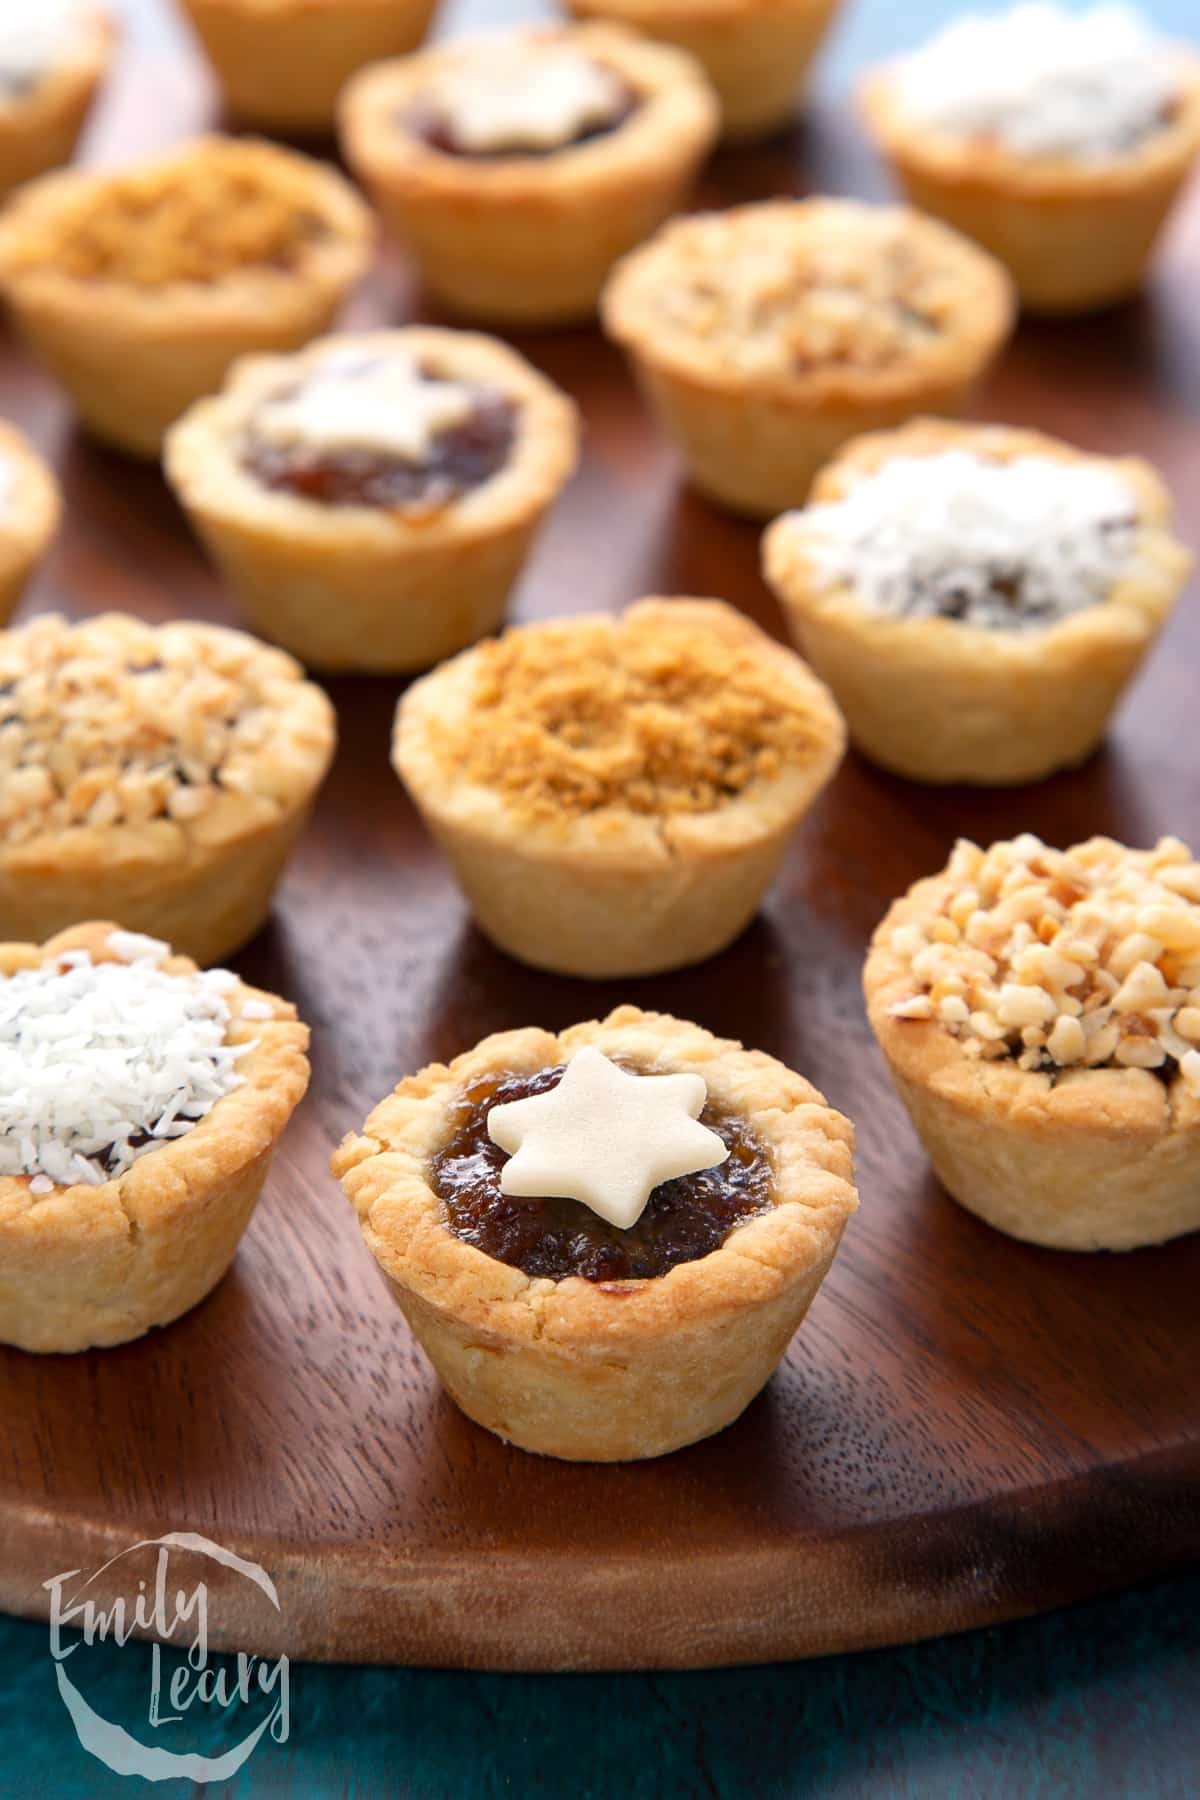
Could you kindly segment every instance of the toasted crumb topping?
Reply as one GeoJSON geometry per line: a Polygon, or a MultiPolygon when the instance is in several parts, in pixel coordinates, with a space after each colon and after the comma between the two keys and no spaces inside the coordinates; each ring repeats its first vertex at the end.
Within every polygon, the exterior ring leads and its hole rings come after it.
{"type": "Polygon", "coordinates": [[[513,812],[531,821],[584,815],[614,807],[644,815],[710,812],[737,798],[754,782],[773,779],[787,764],[806,759],[828,742],[828,725],[802,682],[782,678],[779,654],[755,628],[715,603],[702,625],[698,606],[666,603],[637,606],[620,618],[565,620],[513,630],[474,651],[474,684],[467,716],[433,726],[439,757],[458,777],[494,790],[513,812]]]}
{"type": "Polygon", "coordinates": [[[318,168],[309,158],[252,141],[204,139],[177,153],[119,173],[76,178],[51,207],[29,209],[7,259],[9,273],[49,267],[73,279],[118,282],[148,289],[178,282],[208,284],[250,266],[290,270],[327,227],[313,194],[313,177],[318,168]]]}
{"type": "Polygon", "coordinates": [[[819,200],[752,205],[677,221],[634,258],[662,327],[702,343],[718,364],[751,374],[801,374],[828,366],[877,372],[919,353],[969,317],[976,294],[976,265],[984,261],[980,252],[934,222],[904,210],[844,201],[819,200]]]}
{"type": "Polygon", "coordinates": [[[278,747],[282,711],[302,677],[297,664],[241,634],[191,623],[152,627],[121,615],[104,615],[74,626],[58,616],[46,616],[0,636],[0,846],[6,849],[46,833],[81,827],[144,825],[161,818],[194,825],[226,795],[264,796],[263,758],[278,747]]]}
{"type": "Polygon", "coordinates": [[[948,865],[941,903],[891,932],[891,946],[912,968],[913,993],[890,1007],[896,1019],[934,1020],[961,1041],[967,1056],[1012,1059],[1027,1072],[1107,1067],[1151,1069],[1167,1079],[1177,1073],[1200,1089],[1200,868],[1183,842],[1164,837],[1152,851],[1132,851],[1105,837],[1061,852],[1029,834],[982,849],[969,841],[959,842],[948,865]]]}

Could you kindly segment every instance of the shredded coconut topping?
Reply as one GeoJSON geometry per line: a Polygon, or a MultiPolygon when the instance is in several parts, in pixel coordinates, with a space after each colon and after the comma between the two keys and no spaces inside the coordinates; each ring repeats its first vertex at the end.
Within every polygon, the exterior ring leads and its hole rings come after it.
{"type": "Polygon", "coordinates": [[[969,15],[952,23],[929,44],[895,65],[896,94],[905,111],[926,125],[956,136],[996,140],[1020,156],[1102,161],[1128,152],[1168,123],[1178,89],[1169,46],[1156,36],[1138,13],[1123,5],[1098,5],[1080,14],[1055,4],[1028,3],[994,16],[969,15]]]}
{"type": "Polygon", "coordinates": [[[472,46],[433,81],[427,96],[460,151],[476,155],[524,149],[548,152],[608,123],[625,109],[626,88],[615,72],[568,45],[540,42],[524,33],[508,43],[472,46]]]}
{"type": "Polygon", "coordinates": [[[1138,498],[1120,474],[1100,463],[1029,455],[1002,462],[962,448],[930,456],[897,456],[856,479],[845,496],[790,516],[809,562],[826,586],[849,585],[864,605],[893,616],[942,617],[988,628],[1039,628],[1102,602],[1130,571],[1135,555],[1139,519],[1138,498]]]}
{"type": "Polygon", "coordinates": [[[0,15],[0,97],[19,95],[35,85],[70,53],[74,36],[81,24],[80,0],[5,0],[0,15]]]}
{"type": "Polygon", "coordinates": [[[718,604],[698,624],[696,604],[650,602],[614,619],[589,618],[517,628],[471,652],[474,680],[468,715],[432,725],[440,759],[462,779],[490,788],[516,813],[530,820],[559,819],[616,807],[640,814],[707,812],[730,802],[757,780],[775,778],[787,764],[807,760],[827,743],[829,726],[804,684],[784,679],[774,647],[744,620],[725,620],[718,604]]]}
{"type": "Polygon", "coordinates": [[[164,817],[185,826],[199,820],[225,795],[263,796],[261,761],[280,725],[279,697],[293,691],[299,672],[289,660],[236,633],[180,623],[157,629],[120,615],[103,615],[74,626],[51,614],[0,636],[0,844],[6,849],[47,832],[82,826],[142,825],[164,817]]]}
{"type": "Polygon", "coordinates": [[[617,286],[636,285],[665,328],[701,344],[718,364],[749,376],[801,375],[818,369],[881,370],[926,353],[947,334],[970,324],[979,304],[979,280],[991,261],[947,228],[905,210],[839,200],[763,203],[677,220],[628,260],[617,286]]]}
{"type": "Polygon", "coordinates": [[[38,966],[0,977],[0,1176],[32,1177],[31,1190],[41,1195],[55,1186],[102,1183],[125,1173],[140,1157],[185,1134],[242,1081],[235,1065],[252,1045],[226,1042],[231,1020],[221,971],[180,975],[159,967],[167,947],[123,932],[112,939],[121,960],[94,962],[85,950],[67,952],[38,966]]]}
{"type": "Polygon", "coordinates": [[[968,841],[959,842],[948,865],[942,897],[924,916],[894,928],[890,946],[911,968],[914,992],[889,1009],[899,1019],[934,1020],[962,1042],[965,1054],[984,1059],[1011,1058],[1028,1072],[1105,1067],[1146,1069],[1168,1078],[1176,1073],[1200,1091],[1200,867],[1182,841],[1164,837],[1152,851],[1136,852],[1103,837],[1060,852],[1030,834],[983,849],[968,841]]]}
{"type": "Polygon", "coordinates": [[[432,378],[421,371],[414,360],[395,353],[367,358],[339,349],[312,366],[298,387],[263,403],[253,415],[254,437],[278,449],[308,448],[329,454],[359,451],[421,463],[427,460],[438,435],[468,420],[479,404],[479,387],[447,378],[432,378]]]}
{"type": "Polygon", "coordinates": [[[107,280],[151,289],[174,281],[207,285],[247,268],[292,271],[329,228],[314,197],[314,177],[321,168],[307,157],[256,141],[205,139],[129,170],[80,176],[49,206],[27,213],[6,257],[6,273],[49,268],[77,280],[107,280]]]}

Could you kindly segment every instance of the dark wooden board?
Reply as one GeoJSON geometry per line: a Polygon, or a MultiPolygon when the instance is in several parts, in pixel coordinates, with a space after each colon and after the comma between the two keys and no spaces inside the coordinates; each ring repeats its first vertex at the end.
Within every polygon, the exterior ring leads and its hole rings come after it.
{"type": "MultiPolygon", "coordinates": [[[[1105,751],[1079,773],[1019,793],[932,792],[883,777],[853,756],[801,832],[763,914],[734,948],[703,968],[653,981],[588,986],[523,970],[482,941],[387,767],[394,682],[336,682],[343,747],[270,926],[238,964],[255,980],[291,996],[315,1031],[315,1079],[233,1271],[210,1300],[177,1326],[124,1349],[63,1360],[0,1353],[0,1605],[37,1616],[47,1575],[90,1566],[152,1532],[192,1528],[264,1564],[280,1588],[279,1617],[245,1614],[234,1591],[213,1612],[215,1642],[296,1656],[519,1668],[686,1666],[812,1654],[911,1639],[1037,1610],[1174,1565],[1200,1551],[1200,1238],[1120,1258],[1057,1255],[1007,1241],[955,1207],[933,1182],[868,1036],[858,988],[865,941],[888,902],[966,833],[984,840],[1030,828],[1061,844],[1103,830],[1140,845],[1169,830],[1200,841],[1195,739],[1200,626],[1194,592],[1179,612],[1105,751]],[[401,1075],[497,1029],[533,1021],[555,1029],[627,998],[675,1011],[783,1057],[857,1121],[862,1209],[783,1371],[739,1423],[716,1440],[653,1465],[591,1468],[556,1465],[510,1450],[463,1419],[442,1394],[377,1277],[326,1163],[330,1148],[401,1075]]],[[[588,421],[587,462],[546,533],[516,599],[519,618],[617,606],[645,592],[719,594],[779,627],[757,573],[756,530],[718,515],[680,488],[675,460],[642,414],[618,355],[588,331],[522,342],[537,363],[580,398],[588,421]]],[[[1113,317],[1069,327],[1025,327],[980,405],[984,415],[1052,429],[1098,449],[1148,453],[1173,484],[1192,543],[1200,530],[1200,193],[1177,227],[1151,297],[1113,317]]],[[[69,525],[29,606],[235,618],[158,477],[84,442],[51,387],[6,343],[0,350],[2,411],[26,423],[62,471],[69,525]]],[[[814,187],[878,193],[879,181],[847,118],[830,110],[793,143],[722,158],[704,196],[719,203],[814,187]]],[[[182,136],[206,117],[207,91],[194,69],[134,66],[110,101],[94,149],[104,157],[182,136]]],[[[355,323],[412,317],[412,287],[391,257],[353,309],[355,323]]]]}

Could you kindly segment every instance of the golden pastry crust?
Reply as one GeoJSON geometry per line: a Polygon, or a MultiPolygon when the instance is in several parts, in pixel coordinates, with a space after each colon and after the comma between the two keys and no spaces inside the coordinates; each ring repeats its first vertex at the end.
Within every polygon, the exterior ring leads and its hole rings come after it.
{"type": "Polygon", "coordinates": [[[367,63],[412,52],[424,39],[438,0],[182,0],[218,78],[227,106],[240,121],[271,131],[326,132],[333,126],[339,94],[348,80],[367,63]]]}
{"type": "Polygon", "coordinates": [[[70,161],[98,88],[108,71],[116,45],[116,29],[106,8],[88,5],[74,34],[68,55],[60,60],[25,95],[0,102],[0,197],[17,187],[70,161]]]}
{"type": "Polygon", "coordinates": [[[773,201],[674,221],[616,268],[601,303],[604,329],[625,349],[655,411],[681,447],[691,480],[708,496],[737,511],[766,518],[803,501],[815,473],[843,442],[862,431],[899,424],[918,412],[960,412],[1011,329],[1015,310],[1011,285],[1000,265],[948,228],[907,210],[839,200],[773,201]]]}
{"type": "Polygon", "coordinates": [[[860,107],[869,130],[913,204],[941,218],[987,248],[1011,269],[1025,307],[1035,312],[1073,314],[1115,304],[1139,290],[1162,227],[1200,151],[1200,57],[1180,45],[1177,52],[1180,75],[1179,102],[1172,120],[1123,157],[1088,162],[1066,157],[1022,157],[999,143],[953,135],[929,127],[906,115],[886,67],[867,77],[860,91],[860,107]]]}
{"type": "Polygon", "coordinates": [[[568,0],[569,11],[580,19],[608,19],[633,28],[688,52],[703,66],[721,102],[722,141],[733,144],[759,138],[784,127],[791,118],[810,69],[840,8],[841,0],[568,0]]]}
{"type": "Polygon", "coordinates": [[[0,627],[8,622],[34,572],[60,526],[62,503],[57,480],[49,467],[16,428],[0,420],[0,627]]]}
{"type": "MultiPolygon", "coordinates": [[[[101,1185],[57,1186],[46,1195],[32,1194],[28,1178],[0,1176],[0,1341],[34,1352],[72,1352],[124,1343],[181,1316],[209,1293],[229,1267],[262,1188],[277,1142],[308,1084],[308,1031],[287,1002],[239,983],[225,998],[233,1017],[226,1042],[255,1044],[237,1064],[244,1083],[227,1094],[186,1134],[139,1158],[124,1175],[101,1185]],[[241,1015],[251,1001],[251,1018],[241,1015]]],[[[0,977],[9,975],[70,950],[83,949],[97,962],[119,960],[109,946],[112,923],[77,925],[42,944],[0,943],[0,977]]],[[[185,975],[196,970],[188,958],[172,955],[160,965],[168,973],[185,975]]]]}
{"type": "Polygon", "coordinates": [[[798,659],[721,601],[643,600],[616,618],[594,616],[522,628],[460,656],[411,688],[398,707],[392,761],[456,874],[483,931],[509,953],[537,967],[589,977],[655,973],[703,960],[731,943],[755,913],[795,826],[834,773],[844,751],[844,724],[828,692],[798,659]]]}
{"type": "Polygon", "coordinates": [[[429,288],[462,316],[532,326],[571,322],[591,316],[612,263],[648,235],[678,206],[717,133],[717,104],[700,67],[684,53],[646,41],[616,25],[526,27],[519,35],[533,47],[568,46],[618,76],[639,98],[635,110],[621,125],[601,136],[540,156],[464,157],[444,153],[404,126],[402,116],[459,58],[511,42],[514,34],[457,41],[362,73],[351,82],[341,106],[341,140],[347,160],[372,193],[384,217],[415,255],[429,288]]]}
{"type": "MultiPolygon", "coordinates": [[[[927,984],[913,971],[914,942],[938,938],[961,905],[962,931],[968,932],[973,887],[954,861],[944,873],[918,882],[888,912],[874,935],[863,977],[869,1018],[891,1073],[939,1179],[958,1202],[1009,1235],[1052,1248],[1121,1250],[1161,1242],[1200,1227],[1200,1082],[1178,1072],[1164,1080],[1149,1068],[1115,1064],[1026,1069],[1013,1056],[981,1053],[973,1027],[948,1024],[938,1015],[955,983],[940,978],[929,997],[933,1017],[920,1017],[927,984]]],[[[1065,853],[1068,859],[1118,849],[1102,839],[1065,853]]],[[[1063,902],[1045,912],[1058,932],[1065,914],[1063,902]]],[[[1056,941],[1048,932],[1037,940],[1057,954],[1056,941]]],[[[973,864],[981,852],[963,845],[973,864]]],[[[1200,904],[1191,907],[1200,934],[1200,904]]],[[[1030,921],[1037,938],[1041,914],[1030,921]]],[[[1068,906],[1077,883],[1064,891],[1068,906]]],[[[972,974],[964,966],[969,997],[972,974]]]]}
{"type": "Polygon", "coordinates": [[[172,942],[202,965],[220,961],[255,933],[269,913],[274,889],[333,756],[336,721],[329,701],[292,659],[240,633],[202,624],[173,623],[157,629],[115,613],[72,626],[49,616],[0,636],[0,686],[7,687],[10,718],[0,741],[0,939],[39,939],[106,908],[124,927],[172,942]]]}
{"type": "Polygon", "coordinates": [[[1044,778],[1091,755],[1103,737],[1113,709],[1166,621],[1192,567],[1192,557],[1171,532],[1171,498],[1153,469],[1140,458],[1096,458],[1037,432],[921,419],[893,432],[872,434],[851,442],[818,477],[810,497],[812,505],[839,501],[861,479],[894,458],[934,456],[958,448],[1004,464],[1027,456],[1110,467],[1130,489],[1140,514],[1134,566],[1101,603],[1037,630],[1007,631],[935,617],[891,617],[867,606],[848,585],[827,585],[811,563],[802,511],[778,519],[763,537],[764,574],[782,604],[795,644],[832,689],[844,712],[853,741],[863,754],[902,777],[932,783],[1016,784],[1044,778]]]}
{"type": "Polygon", "coordinates": [[[19,196],[0,223],[0,284],[21,335],[69,391],[81,416],[95,434],[136,455],[158,455],[166,428],[197,398],[218,388],[230,363],[249,350],[295,349],[326,328],[344,297],[366,270],[375,237],[369,212],[342,176],[310,159],[263,142],[207,137],[132,169],[103,173],[70,171],[45,177],[19,196]]]}
{"type": "Polygon", "coordinates": [[[407,672],[429,667],[502,624],[508,598],[540,522],[575,468],[578,436],[577,413],[571,401],[507,346],[487,337],[428,326],[321,340],[297,356],[252,358],[237,365],[221,395],[199,402],[169,433],[165,455],[166,473],[190,519],[256,628],[317,668],[407,672]],[[382,355],[411,355],[449,376],[490,387],[519,405],[516,442],[498,474],[439,509],[408,516],[400,508],[330,506],[264,487],[240,462],[240,441],[258,406],[290,378],[300,378],[340,346],[382,355]]]}
{"type": "Polygon", "coordinates": [[[448,1066],[433,1065],[404,1081],[367,1119],[364,1135],[347,1137],[332,1164],[358,1214],[363,1235],[409,1323],[456,1402],[471,1418],[522,1448],[571,1460],[614,1461],[662,1455],[719,1430],[736,1418],[775,1370],[820,1285],[857,1201],[853,1180],[853,1127],[809,1083],[774,1059],[671,1017],[623,1005],[602,1021],[576,1025],[558,1036],[532,1028],[493,1035],[448,1066]],[[700,1073],[714,1099],[742,1114],[774,1163],[774,1206],[735,1229],[719,1249],[658,1279],[599,1283],[531,1278],[452,1235],[429,1179],[429,1162],[446,1140],[453,1106],[463,1086],[490,1071],[532,1072],[563,1061],[586,1044],[652,1071],[700,1073]]]}

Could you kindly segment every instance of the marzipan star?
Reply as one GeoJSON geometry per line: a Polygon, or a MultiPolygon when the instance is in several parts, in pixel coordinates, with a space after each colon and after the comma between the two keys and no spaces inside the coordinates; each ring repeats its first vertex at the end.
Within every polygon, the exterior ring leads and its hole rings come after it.
{"type": "Polygon", "coordinates": [[[646,1076],[628,1074],[590,1045],[575,1053],[558,1085],[548,1092],[494,1107],[487,1117],[489,1136],[511,1156],[501,1172],[501,1189],[506,1195],[524,1197],[560,1196],[574,1198],[617,1227],[627,1230],[638,1221],[654,1188],[664,1181],[721,1164],[730,1153],[720,1136],[697,1121],[708,1095],[704,1079],[695,1073],[646,1076]]]}

